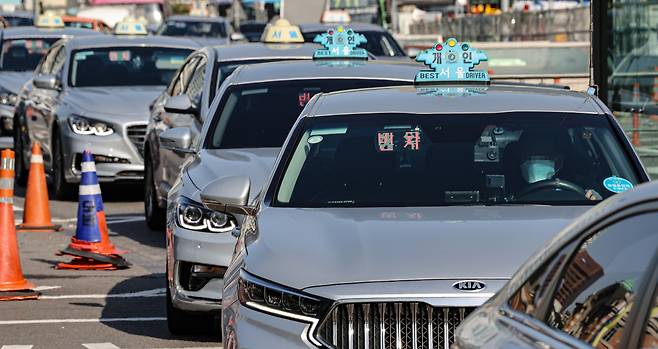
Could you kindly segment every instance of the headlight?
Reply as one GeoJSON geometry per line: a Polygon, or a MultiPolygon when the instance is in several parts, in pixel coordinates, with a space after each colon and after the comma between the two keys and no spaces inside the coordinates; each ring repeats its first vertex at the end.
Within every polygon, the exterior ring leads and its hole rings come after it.
{"type": "Polygon", "coordinates": [[[74,115],[69,118],[69,123],[71,128],[74,133],[82,135],[87,135],[106,136],[110,135],[114,133],[114,131],[108,123],[74,115]]]}
{"type": "Polygon", "coordinates": [[[17,101],[17,95],[11,92],[7,91],[0,91],[0,104],[15,106],[17,101]]]}
{"type": "Polygon", "coordinates": [[[236,226],[236,220],[232,215],[207,209],[201,204],[182,196],[178,201],[176,219],[179,226],[186,229],[214,233],[223,233],[232,231],[236,226]]]}
{"type": "Polygon", "coordinates": [[[260,279],[244,271],[241,271],[238,287],[238,296],[241,303],[246,306],[274,315],[315,323],[329,307],[331,305],[330,301],[317,297],[260,279]]]}

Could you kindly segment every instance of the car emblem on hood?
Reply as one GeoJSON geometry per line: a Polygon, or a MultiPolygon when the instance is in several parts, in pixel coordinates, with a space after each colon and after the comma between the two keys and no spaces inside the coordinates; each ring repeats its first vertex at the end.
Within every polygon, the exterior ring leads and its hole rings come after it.
{"type": "Polygon", "coordinates": [[[486,288],[486,284],[483,282],[475,280],[460,280],[462,281],[455,282],[452,286],[456,289],[460,291],[469,292],[478,292],[486,288]]]}

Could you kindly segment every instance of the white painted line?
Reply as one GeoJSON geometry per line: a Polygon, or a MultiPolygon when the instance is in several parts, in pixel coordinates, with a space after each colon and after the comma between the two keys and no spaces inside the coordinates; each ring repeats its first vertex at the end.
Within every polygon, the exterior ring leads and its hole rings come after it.
{"type": "Polygon", "coordinates": [[[22,212],[25,210],[21,207],[18,207],[14,205],[14,211],[22,212]]]}
{"type": "Polygon", "coordinates": [[[79,319],[50,319],[28,320],[10,320],[0,321],[0,325],[14,325],[37,324],[48,324],[71,323],[98,323],[121,322],[132,322],[155,321],[166,321],[166,317],[137,317],[133,318],[101,318],[79,319]]]}
{"type": "Polygon", "coordinates": [[[33,290],[36,291],[43,291],[47,290],[58,289],[62,287],[63,286],[47,286],[43,285],[45,286],[39,286],[34,288],[33,290]]]}
{"type": "Polygon", "coordinates": [[[133,217],[131,218],[118,219],[114,220],[110,219],[107,220],[107,224],[125,223],[132,222],[144,221],[145,219],[145,217],[133,217]]]}
{"type": "Polygon", "coordinates": [[[32,345],[3,345],[0,349],[30,349],[34,346],[32,345]]]}
{"type": "Polygon", "coordinates": [[[76,222],[77,220],[77,218],[53,218],[52,221],[54,223],[65,223],[76,222]]]}
{"type": "Polygon", "coordinates": [[[84,343],[81,345],[88,349],[120,349],[119,347],[111,343],[84,343]]]}
{"type": "Polygon", "coordinates": [[[93,294],[71,295],[55,295],[51,296],[45,295],[40,296],[39,299],[43,300],[70,299],[94,299],[117,298],[137,298],[160,297],[164,296],[166,291],[164,287],[156,289],[142,291],[130,293],[112,294],[93,294]]]}

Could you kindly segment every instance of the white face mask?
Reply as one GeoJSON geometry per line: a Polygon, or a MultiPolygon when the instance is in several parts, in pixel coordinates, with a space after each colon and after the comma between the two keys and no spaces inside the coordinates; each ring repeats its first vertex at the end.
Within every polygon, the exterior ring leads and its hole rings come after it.
{"type": "Polygon", "coordinates": [[[523,178],[529,183],[533,183],[552,178],[555,174],[555,161],[549,160],[529,160],[521,163],[521,173],[523,178]]]}

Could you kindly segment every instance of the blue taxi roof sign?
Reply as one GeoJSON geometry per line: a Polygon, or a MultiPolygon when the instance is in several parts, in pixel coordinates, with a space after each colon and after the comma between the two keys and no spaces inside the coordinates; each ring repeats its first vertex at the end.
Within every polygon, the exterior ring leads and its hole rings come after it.
{"type": "Polygon", "coordinates": [[[474,48],[468,43],[464,42],[459,42],[454,38],[450,38],[443,43],[439,42],[431,48],[421,52],[416,57],[416,61],[421,62],[433,69],[419,71],[415,79],[415,83],[457,82],[481,82],[488,83],[491,79],[486,71],[472,69],[481,62],[489,60],[485,52],[474,48]]]}
{"type": "Polygon", "coordinates": [[[114,31],[114,35],[148,35],[148,31],[144,23],[138,20],[129,19],[120,22],[116,24],[114,31]]]}
{"type": "Polygon", "coordinates": [[[325,33],[317,35],[314,39],[314,42],[323,45],[325,49],[319,49],[315,51],[313,58],[318,59],[344,58],[355,59],[368,59],[368,52],[364,49],[357,49],[358,46],[367,42],[366,37],[362,34],[355,32],[353,29],[340,25],[335,28],[331,28],[325,33]]]}

